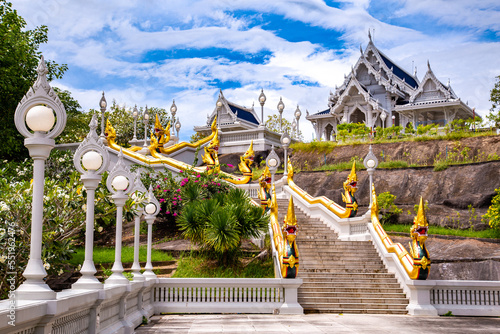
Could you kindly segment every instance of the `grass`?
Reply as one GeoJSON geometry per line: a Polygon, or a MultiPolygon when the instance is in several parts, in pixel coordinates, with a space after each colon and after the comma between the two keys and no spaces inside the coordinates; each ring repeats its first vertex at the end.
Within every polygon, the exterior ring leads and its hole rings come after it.
{"type": "MultiPolygon", "coordinates": [[[[476,231],[468,229],[455,229],[438,226],[429,226],[429,236],[436,235],[446,235],[466,237],[481,238],[496,239],[500,239],[500,230],[490,229],[485,230],[481,231],[476,231]]],[[[384,224],[383,227],[387,233],[394,232],[400,232],[409,233],[411,225],[397,224],[384,224]]]]}
{"type": "Polygon", "coordinates": [[[213,260],[209,260],[202,255],[187,254],[181,257],[178,262],[178,266],[175,273],[172,277],[177,278],[260,278],[274,278],[274,272],[272,258],[267,259],[265,262],[255,261],[247,266],[223,267],[216,264],[213,260]]]}
{"type": "MultiPolygon", "coordinates": [[[[94,247],[93,258],[94,263],[113,263],[115,256],[115,248],[94,247]]],[[[70,263],[76,266],[83,263],[85,250],[81,247],[76,248],[70,261],[70,263]]],[[[173,259],[171,255],[167,253],[154,249],[152,249],[152,261],[168,261],[173,259]]],[[[134,247],[122,247],[122,262],[133,262],[134,258],[134,247]]],[[[145,262],[147,257],[147,250],[146,246],[141,246],[139,252],[139,257],[141,261],[145,262]]]]}

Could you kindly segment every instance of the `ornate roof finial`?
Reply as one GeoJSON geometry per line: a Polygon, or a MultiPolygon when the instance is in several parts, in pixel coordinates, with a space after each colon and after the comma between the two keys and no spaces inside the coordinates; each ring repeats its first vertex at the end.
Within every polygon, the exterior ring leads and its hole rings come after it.
{"type": "Polygon", "coordinates": [[[363,55],[363,51],[361,43],[360,45],[360,51],[361,55],[363,55]]]}
{"type": "Polygon", "coordinates": [[[42,76],[48,74],[48,72],[49,72],[45,62],[44,57],[45,56],[41,55],[39,63],[37,68],[37,72],[39,76],[42,76]]]}
{"type": "Polygon", "coordinates": [[[97,118],[97,114],[93,114],[91,120],[89,124],[89,127],[92,133],[95,132],[98,126],[97,118]]]}
{"type": "Polygon", "coordinates": [[[368,29],[368,33],[369,41],[372,42],[372,38],[371,34],[370,29],[368,29]]]}
{"type": "Polygon", "coordinates": [[[415,66],[414,71],[414,72],[413,76],[416,77],[417,77],[417,66],[415,66]]]}
{"type": "Polygon", "coordinates": [[[448,79],[447,85],[448,91],[451,87],[451,82],[449,77],[448,79]]]}
{"type": "Polygon", "coordinates": [[[430,72],[431,69],[429,60],[427,60],[428,71],[429,70],[430,72]]]}

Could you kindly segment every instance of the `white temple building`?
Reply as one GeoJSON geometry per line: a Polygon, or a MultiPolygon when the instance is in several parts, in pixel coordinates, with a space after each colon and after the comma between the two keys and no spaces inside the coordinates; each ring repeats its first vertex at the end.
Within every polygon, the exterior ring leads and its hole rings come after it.
{"type": "MultiPolygon", "coordinates": [[[[205,124],[201,126],[195,126],[193,130],[205,136],[211,133],[211,124],[217,115],[217,126],[219,130],[219,137],[220,143],[219,154],[238,153],[244,153],[248,148],[251,141],[253,141],[253,150],[260,151],[270,150],[272,146],[277,147],[281,146],[280,139],[282,135],[271,131],[264,126],[265,121],[263,119],[264,115],[262,110],[260,117],[255,110],[254,106],[250,107],[245,107],[237,104],[226,99],[221,90],[216,105],[211,115],[207,115],[207,119],[205,124]]],[[[260,101],[262,105],[265,101],[265,96],[264,102],[260,101]]]]}
{"type": "Polygon", "coordinates": [[[314,114],[307,114],[305,118],[312,123],[316,134],[316,139],[333,140],[339,123],[364,123],[369,127],[400,125],[406,127],[410,121],[415,129],[420,124],[426,125],[432,123],[443,126],[451,122],[455,119],[465,119],[472,118],[474,114],[472,109],[457,96],[451,87],[449,80],[446,85],[437,79],[428,62],[426,74],[421,81],[417,78],[416,68],[412,75],[397,65],[388,57],[376,48],[369,32],[369,42],[364,52],[360,46],[361,55],[340,87],[336,87],[334,93],[330,92],[327,109],[314,114]]]}

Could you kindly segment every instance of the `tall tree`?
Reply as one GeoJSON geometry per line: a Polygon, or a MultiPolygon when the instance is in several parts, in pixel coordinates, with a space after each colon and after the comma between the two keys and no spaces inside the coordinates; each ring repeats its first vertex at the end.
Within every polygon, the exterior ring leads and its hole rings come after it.
{"type": "Polygon", "coordinates": [[[296,129],[294,132],[292,128],[292,123],[286,119],[282,117],[281,124],[280,123],[279,117],[276,113],[272,115],[268,115],[268,118],[265,123],[266,126],[270,131],[275,132],[281,134],[282,132],[281,127],[283,128],[282,129],[287,131],[288,133],[292,138],[302,140],[302,133],[303,132],[299,131],[299,136],[297,136],[296,129]]]}
{"type": "MultiPolygon", "coordinates": [[[[0,132],[2,136],[2,144],[0,148],[0,159],[8,159],[26,157],[28,153],[23,144],[23,138],[18,132],[14,123],[14,113],[18,103],[34,82],[37,74],[36,69],[41,52],[38,50],[40,45],[48,41],[48,28],[44,25],[31,30],[26,29],[26,22],[13,8],[11,3],[4,0],[0,0],[0,107],[2,111],[0,115],[0,132]]],[[[48,61],[47,65],[49,70],[48,79],[60,78],[67,69],[66,65],[59,65],[52,61],[48,61]]]]}
{"type": "Polygon", "coordinates": [[[496,81],[493,88],[490,93],[490,100],[492,103],[492,108],[490,109],[490,113],[487,116],[488,119],[497,126],[500,126],[500,75],[496,77],[496,81]]]}

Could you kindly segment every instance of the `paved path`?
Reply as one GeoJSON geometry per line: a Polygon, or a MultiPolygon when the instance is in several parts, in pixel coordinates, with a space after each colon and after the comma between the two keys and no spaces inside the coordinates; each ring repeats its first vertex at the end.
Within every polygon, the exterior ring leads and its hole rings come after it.
{"type": "Polygon", "coordinates": [[[430,334],[434,333],[445,334],[456,334],[472,333],[491,334],[500,333],[500,318],[468,317],[424,317],[393,315],[359,315],[313,314],[297,316],[281,315],[242,315],[173,315],[153,316],[149,324],[136,329],[136,333],[140,334],[161,333],[239,333],[301,333],[305,334],[326,333],[341,334],[345,333],[368,334],[380,333],[389,334],[430,334]]]}

